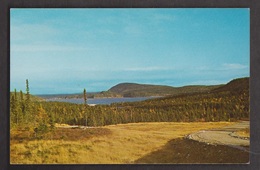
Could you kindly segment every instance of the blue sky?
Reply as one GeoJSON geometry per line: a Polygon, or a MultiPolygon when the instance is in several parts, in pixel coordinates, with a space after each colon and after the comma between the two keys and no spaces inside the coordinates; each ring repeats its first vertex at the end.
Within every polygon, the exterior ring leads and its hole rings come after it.
{"type": "Polygon", "coordinates": [[[31,94],[40,94],[75,93],[82,92],[84,87],[89,91],[100,91],[107,90],[118,83],[127,82],[168,85],[176,87],[187,85],[209,85],[226,83],[235,78],[249,76],[250,47],[249,40],[249,9],[218,9],[214,8],[210,9],[164,9],[46,9],[18,9],[11,9],[10,16],[10,43],[11,47],[10,64],[10,91],[15,89],[25,91],[25,79],[29,80],[31,94]]]}

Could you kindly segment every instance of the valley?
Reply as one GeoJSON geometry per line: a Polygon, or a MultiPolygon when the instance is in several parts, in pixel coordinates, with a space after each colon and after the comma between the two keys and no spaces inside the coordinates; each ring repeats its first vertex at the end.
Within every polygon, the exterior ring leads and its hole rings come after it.
{"type": "MultiPolygon", "coordinates": [[[[84,164],[110,164],[165,163],[247,163],[249,159],[249,78],[239,78],[231,81],[224,85],[216,85],[213,89],[205,91],[194,91],[187,93],[180,92],[177,94],[140,101],[124,102],[118,102],[107,104],[88,105],[86,94],[82,98],[83,103],[74,103],[51,101],[43,100],[30,94],[28,89],[26,94],[22,93],[12,92],[10,99],[10,159],[12,164],[73,164],[77,163],[84,164]],[[245,144],[237,143],[234,147],[230,147],[230,141],[237,141],[240,137],[245,139],[245,144]],[[239,125],[241,121],[247,122],[243,128],[235,129],[230,127],[239,125]],[[216,140],[215,136],[221,141],[216,143],[209,140],[216,140]],[[218,136],[224,132],[229,137],[218,136]],[[242,137],[243,132],[248,137],[242,137]],[[227,143],[223,143],[222,139],[227,141],[227,143]],[[203,138],[203,140],[197,140],[197,138],[203,138]],[[241,149],[242,145],[246,149],[241,149]],[[187,137],[191,134],[191,138],[187,137]]],[[[117,91],[129,91],[117,87],[117,91]]]]}

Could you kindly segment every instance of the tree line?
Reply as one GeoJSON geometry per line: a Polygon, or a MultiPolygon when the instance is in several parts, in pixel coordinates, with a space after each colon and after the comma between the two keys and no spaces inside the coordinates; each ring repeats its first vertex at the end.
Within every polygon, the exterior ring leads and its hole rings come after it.
{"type": "Polygon", "coordinates": [[[29,91],[29,83],[26,79],[26,93],[18,92],[11,93],[10,104],[10,118],[11,128],[21,127],[25,129],[33,131],[37,135],[54,129],[54,123],[88,126],[102,126],[114,124],[146,122],[188,122],[199,121],[203,122],[216,121],[235,121],[243,119],[249,119],[249,90],[247,89],[237,92],[232,92],[228,91],[220,92],[189,94],[159,98],[138,102],[116,103],[109,105],[101,105],[91,106],[87,105],[87,94],[85,88],[83,91],[83,104],[77,104],[61,102],[54,102],[38,101],[32,100],[29,91]]]}
{"type": "Polygon", "coordinates": [[[52,112],[48,113],[46,111],[43,106],[41,102],[34,101],[35,99],[32,100],[32,96],[30,95],[29,88],[29,82],[27,78],[26,80],[26,91],[24,94],[21,90],[17,93],[16,88],[12,94],[11,92],[10,101],[10,126],[11,130],[14,128],[18,128],[22,130],[25,130],[30,131],[34,133],[36,137],[41,135],[49,131],[52,131],[55,127],[55,123],[54,118],[52,114],[52,112]]]}

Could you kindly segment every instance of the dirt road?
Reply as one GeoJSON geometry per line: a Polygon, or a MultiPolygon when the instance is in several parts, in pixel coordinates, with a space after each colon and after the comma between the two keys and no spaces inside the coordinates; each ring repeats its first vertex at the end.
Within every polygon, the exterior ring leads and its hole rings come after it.
{"type": "Polygon", "coordinates": [[[239,149],[248,151],[248,148],[250,143],[248,138],[242,138],[236,135],[235,132],[242,129],[249,128],[249,121],[244,121],[219,129],[217,129],[201,131],[191,134],[187,136],[188,139],[195,140],[200,142],[204,142],[209,144],[218,145],[226,145],[237,148],[239,149]]]}

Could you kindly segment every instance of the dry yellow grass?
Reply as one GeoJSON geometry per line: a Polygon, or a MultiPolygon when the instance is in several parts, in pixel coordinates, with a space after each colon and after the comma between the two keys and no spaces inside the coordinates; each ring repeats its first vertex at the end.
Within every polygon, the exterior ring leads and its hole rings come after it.
{"type": "Polygon", "coordinates": [[[12,164],[73,164],[111,164],[132,163],[136,160],[146,155],[163,147],[170,140],[182,137],[190,133],[205,129],[218,128],[232,124],[229,122],[210,122],[178,123],[136,123],[116,125],[107,126],[105,127],[113,133],[109,135],[99,136],[94,136],[94,137],[77,141],[63,140],[35,140],[19,143],[11,141],[10,152],[10,159],[12,164]]]}
{"type": "Polygon", "coordinates": [[[251,129],[247,128],[236,132],[237,135],[241,137],[250,138],[250,130],[251,129]]]}

